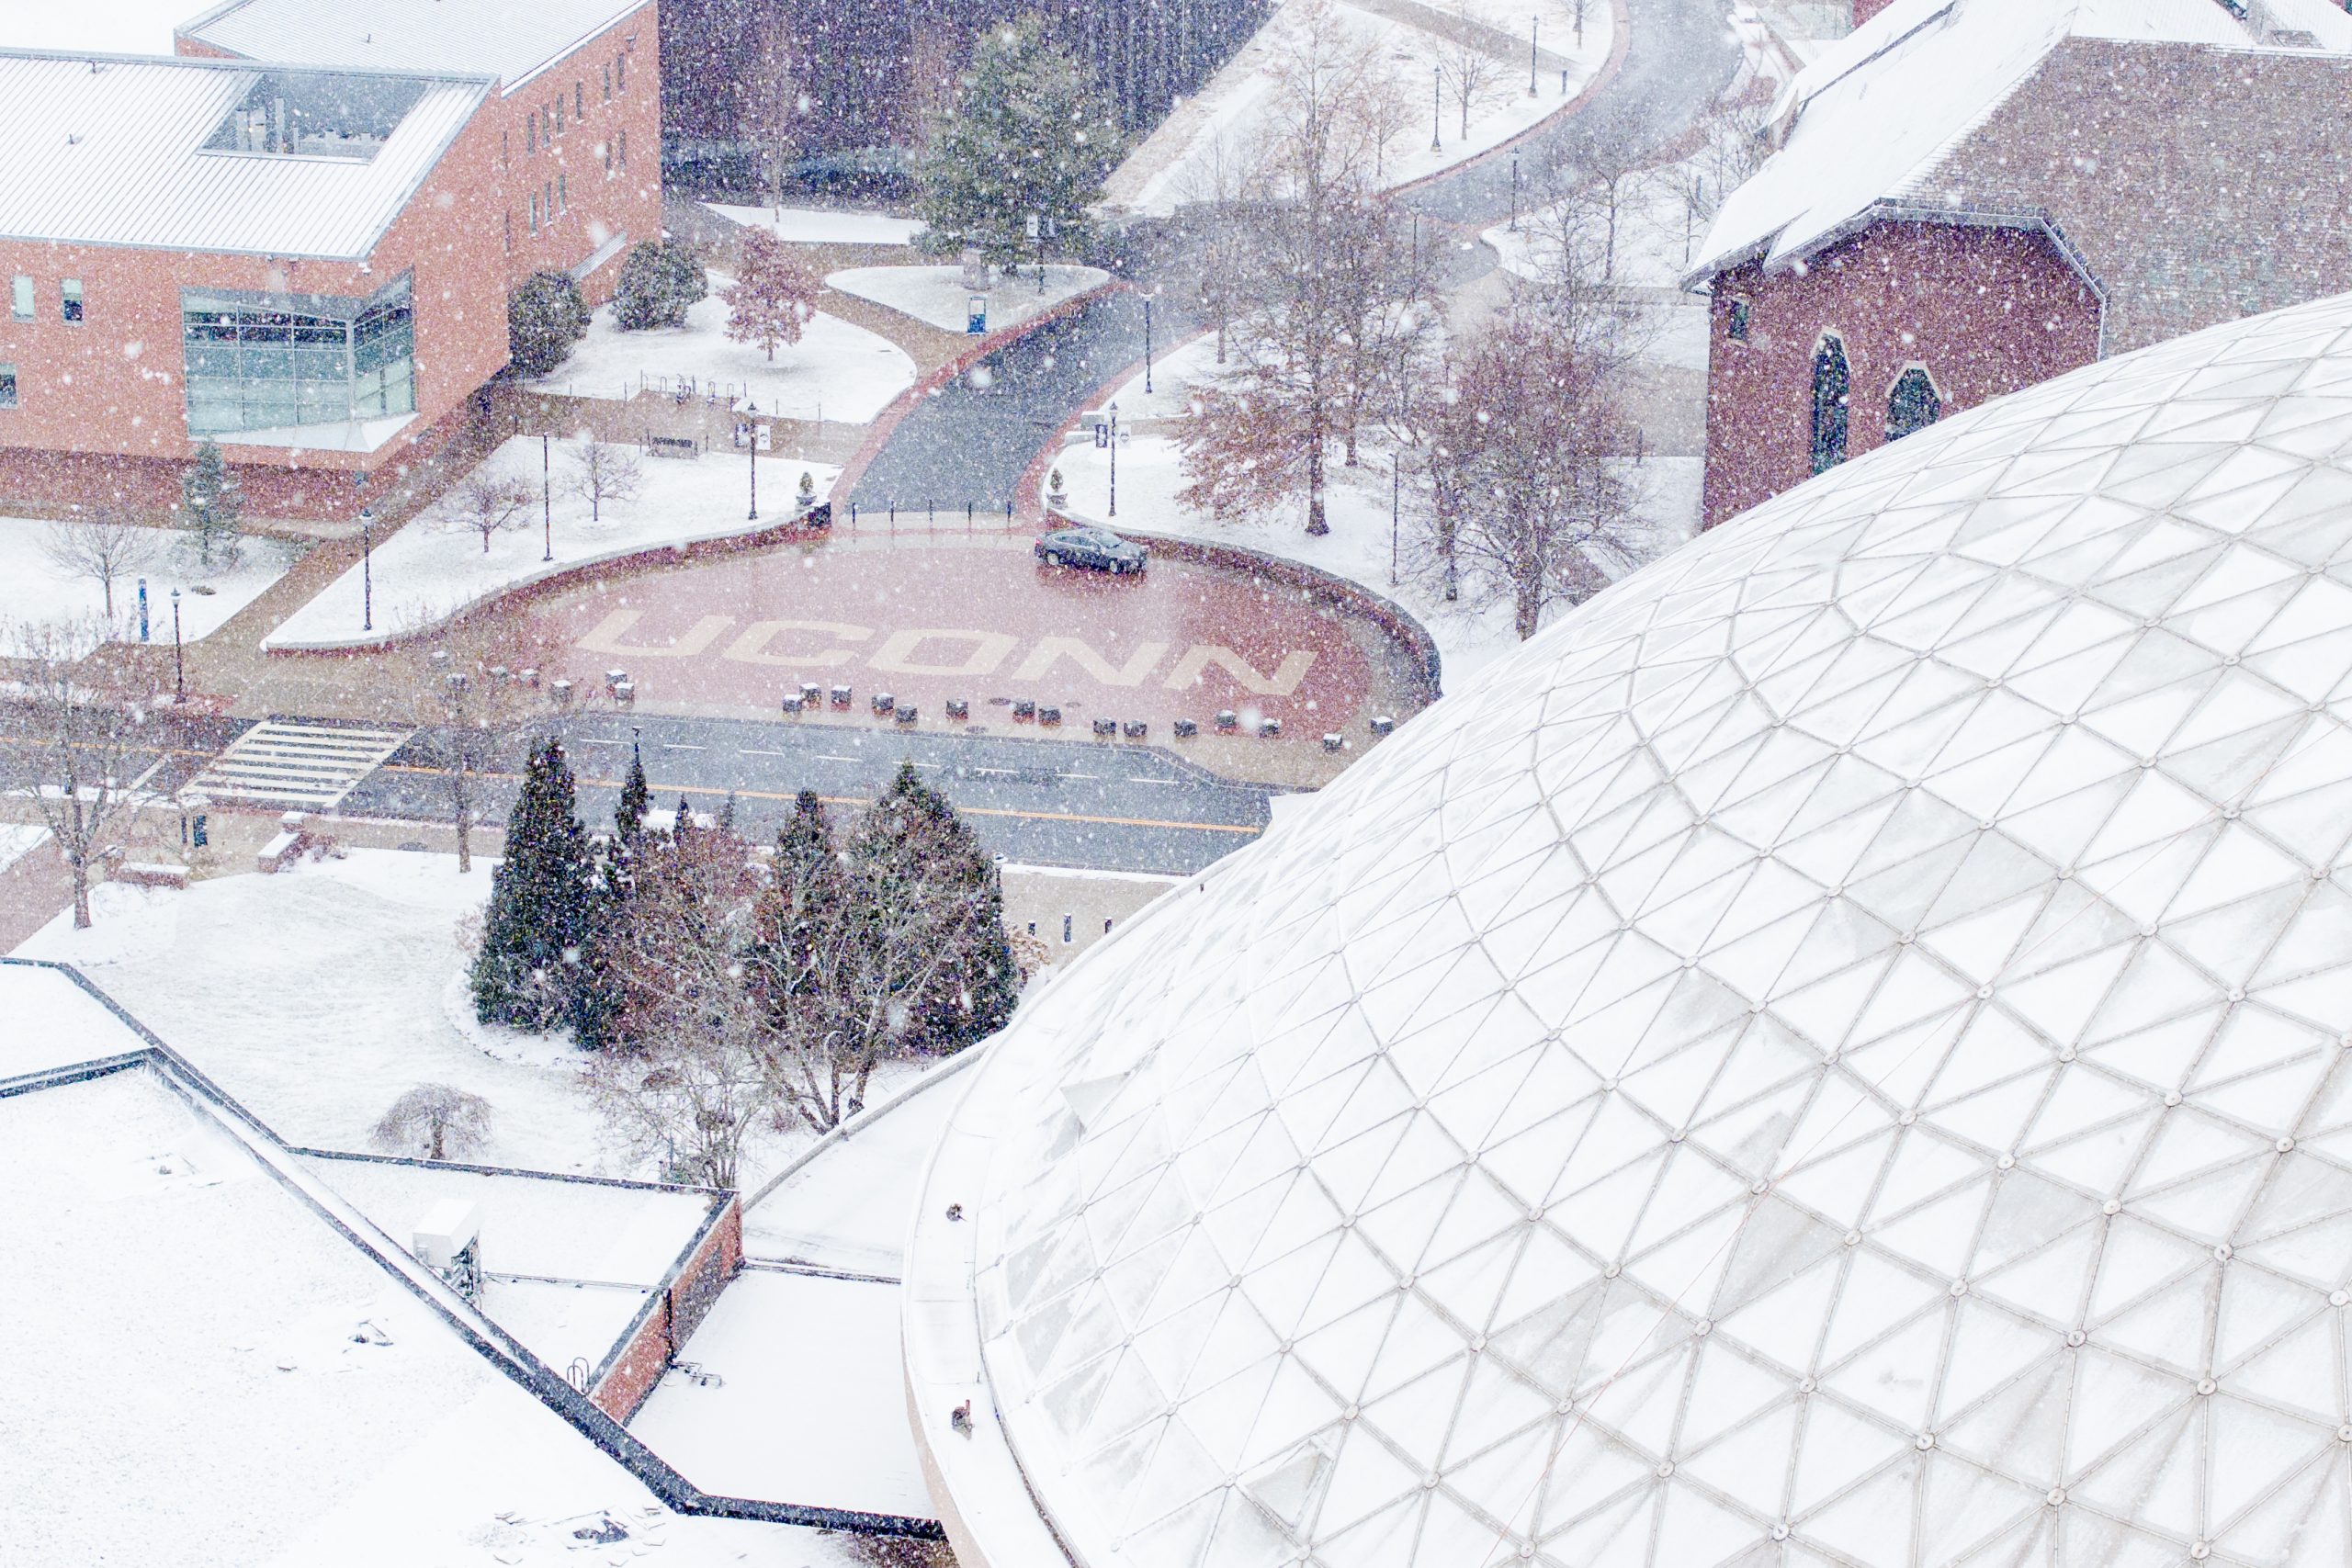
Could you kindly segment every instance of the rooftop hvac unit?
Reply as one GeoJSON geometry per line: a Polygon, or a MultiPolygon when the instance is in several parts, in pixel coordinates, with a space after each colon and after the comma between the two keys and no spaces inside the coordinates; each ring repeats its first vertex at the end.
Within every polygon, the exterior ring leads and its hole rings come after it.
{"type": "Polygon", "coordinates": [[[477,1204],[459,1199],[445,1199],[435,1203],[413,1226],[412,1254],[472,1303],[479,1303],[481,1283],[480,1255],[481,1217],[477,1204]]]}

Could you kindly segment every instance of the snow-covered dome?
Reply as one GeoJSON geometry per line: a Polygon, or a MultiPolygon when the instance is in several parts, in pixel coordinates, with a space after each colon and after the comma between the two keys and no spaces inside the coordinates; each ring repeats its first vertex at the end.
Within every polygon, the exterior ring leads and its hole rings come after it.
{"type": "Polygon", "coordinates": [[[1102,944],[1038,997],[983,1065],[927,1192],[915,1250],[933,1297],[909,1316],[919,1407],[925,1342],[962,1326],[979,1437],[1004,1444],[1034,1502],[944,1476],[950,1515],[1042,1514],[1084,1568],[1619,1568],[1860,1564],[2313,1564],[2352,1562],[2352,299],[2249,321],[2097,367],[1959,417],[1792,491],[1619,584],[1415,722],[1262,839],[1102,944]]]}

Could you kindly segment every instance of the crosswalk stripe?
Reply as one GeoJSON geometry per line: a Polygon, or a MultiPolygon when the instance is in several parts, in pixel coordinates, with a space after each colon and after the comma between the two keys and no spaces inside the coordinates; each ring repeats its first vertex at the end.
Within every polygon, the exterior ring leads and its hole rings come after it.
{"type": "Polygon", "coordinates": [[[188,789],[216,796],[272,801],[330,809],[404,743],[411,732],[382,729],[355,729],[268,721],[254,726],[204,766],[190,782],[188,789]]]}

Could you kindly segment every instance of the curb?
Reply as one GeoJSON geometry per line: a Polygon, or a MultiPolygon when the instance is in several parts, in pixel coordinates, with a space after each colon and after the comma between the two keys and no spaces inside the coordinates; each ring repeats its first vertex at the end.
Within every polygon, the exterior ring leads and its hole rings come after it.
{"type": "Polygon", "coordinates": [[[1114,276],[1011,327],[984,335],[954,358],[933,370],[894,399],[873,421],[867,437],[844,465],[830,493],[846,498],[908,415],[925,400],[969,370],[977,363],[1043,326],[1078,312],[1100,299],[1134,287],[1127,280],[1114,276]]]}

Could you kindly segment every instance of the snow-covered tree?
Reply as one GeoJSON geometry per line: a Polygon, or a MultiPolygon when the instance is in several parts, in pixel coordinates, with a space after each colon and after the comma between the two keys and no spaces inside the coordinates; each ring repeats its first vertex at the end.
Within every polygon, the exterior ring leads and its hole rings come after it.
{"type": "Polygon", "coordinates": [[[574,344],[587,332],[590,315],[577,282],[564,272],[541,271],[533,274],[509,296],[510,363],[517,375],[527,377],[546,376],[563,363],[574,344]]]}
{"type": "Polygon", "coordinates": [[[42,553],[59,571],[93,581],[101,587],[106,618],[111,625],[115,615],[114,591],[117,582],[147,568],[164,552],[164,533],[138,524],[119,509],[102,504],[89,511],[78,511],[50,525],[41,540],[42,553]]]}
{"type": "Polygon", "coordinates": [[[107,635],[103,623],[67,621],[17,626],[0,640],[13,650],[17,771],[72,876],[74,926],[84,930],[92,924],[89,890],[93,869],[104,856],[117,823],[132,804],[129,790],[137,754],[153,746],[142,708],[134,694],[111,673],[107,661],[91,656],[107,635]]]}
{"type": "Polygon", "coordinates": [[[560,742],[548,737],[533,748],[527,771],[508,819],[501,862],[494,872],[481,942],[471,969],[470,985],[477,1017],[483,1022],[543,1031],[567,1020],[581,950],[589,939],[596,870],[587,832],[577,816],[574,778],[560,742]]]}
{"type": "Polygon", "coordinates": [[[372,1142],[379,1148],[436,1161],[475,1151],[488,1141],[492,1117],[492,1107],[483,1098],[445,1084],[422,1084],[399,1096],[370,1133],[372,1142]]]}
{"type": "Polygon", "coordinates": [[[748,230],[742,239],[737,280],[723,292],[729,310],[727,334],[730,339],[760,346],[772,362],[777,346],[797,344],[814,311],[822,281],[793,254],[791,249],[765,230],[748,230]]]}
{"type": "Polygon", "coordinates": [[[961,77],[951,103],[935,118],[921,167],[921,214],[930,228],[926,243],[952,253],[972,248],[991,264],[1011,265],[1037,257],[1042,241],[1030,235],[1029,221],[1037,220],[1045,245],[1066,253],[1080,248],[1089,230],[1088,212],[1123,154],[1123,138],[1111,107],[1099,97],[1078,62],[1045,39],[1040,22],[1032,17],[990,29],[976,40],[969,66],[961,77]]]}
{"type": "Polygon", "coordinates": [[[601,503],[606,499],[621,502],[634,500],[641,491],[643,480],[642,465],[637,449],[625,443],[610,441],[591,429],[578,445],[566,449],[566,457],[572,469],[565,486],[569,493],[592,504],[592,521],[601,521],[601,503]]]}
{"type": "Polygon", "coordinates": [[[243,532],[243,501],[241,484],[218,443],[208,436],[198,444],[194,461],[182,479],[182,509],[185,527],[197,543],[201,562],[209,569],[217,555],[233,561],[243,532]]]}
{"type": "Polygon", "coordinates": [[[614,300],[615,324],[622,331],[685,326],[690,308],[708,295],[707,278],[698,254],[687,243],[672,238],[640,242],[624,257],[614,300]]]}

